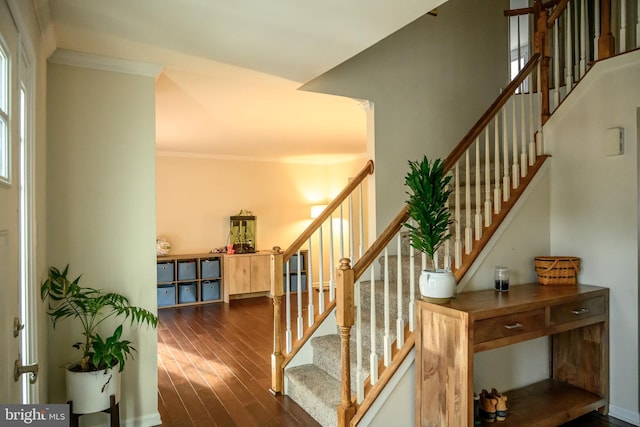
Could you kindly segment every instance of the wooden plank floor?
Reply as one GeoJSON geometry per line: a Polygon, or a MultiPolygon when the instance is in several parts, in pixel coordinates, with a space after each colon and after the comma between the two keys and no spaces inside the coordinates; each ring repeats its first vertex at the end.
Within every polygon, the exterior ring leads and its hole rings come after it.
{"type": "MultiPolygon", "coordinates": [[[[299,426],[311,427],[320,425],[288,397],[272,395],[268,390],[270,386],[270,356],[272,349],[273,307],[269,298],[252,298],[233,301],[229,304],[217,303],[205,305],[163,309],[159,310],[158,346],[158,367],[159,411],[163,421],[162,425],[167,427],[208,426],[232,427],[299,426]]],[[[565,427],[627,427],[632,425],[615,419],[592,413],[566,424],[565,427]]]]}

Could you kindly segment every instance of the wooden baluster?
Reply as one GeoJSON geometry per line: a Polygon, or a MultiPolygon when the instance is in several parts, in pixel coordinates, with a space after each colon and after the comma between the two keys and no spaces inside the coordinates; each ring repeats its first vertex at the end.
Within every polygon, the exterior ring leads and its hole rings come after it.
{"type": "MultiPolygon", "coordinates": [[[[535,53],[540,53],[541,57],[540,88],[541,86],[541,110],[542,122],[545,123],[550,116],[549,89],[549,63],[550,65],[549,49],[547,37],[548,32],[547,29],[548,14],[547,10],[543,7],[542,0],[535,0],[534,5],[535,36],[534,43],[534,49],[535,53]]],[[[556,87],[560,82],[554,81],[556,87]]]]}
{"type": "Polygon", "coordinates": [[[341,258],[339,268],[336,272],[337,287],[336,314],[337,323],[339,328],[341,343],[341,400],[338,409],[338,427],[345,427],[349,426],[351,420],[355,414],[355,408],[352,403],[351,395],[350,348],[350,332],[351,328],[354,324],[354,273],[350,265],[350,260],[347,258],[341,258]]]}
{"type": "Polygon", "coordinates": [[[396,337],[397,347],[399,350],[404,344],[404,327],[403,312],[402,283],[403,279],[402,270],[401,236],[399,232],[397,238],[397,272],[396,274],[397,278],[396,283],[397,299],[396,337]]]}
{"type": "Polygon", "coordinates": [[[598,43],[598,59],[605,59],[611,57],[615,52],[615,38],[611,31],[611,0],[601,0],[601,34],[598,43]]]}
{"type": "MultiPolygon", "coordinates": [[[[312,240],[310,236],[308,241],[307,264],[307,276],[306,276],[308,284],[307,289],[308,294],[307,321],[309,327],[314,325],[315,319],[315,311],[313,289],[313,271],[312,240]]],[[[303,292],[301,270],[302,262],[302,258],[298,250],[297,265],[297,271],[298,273],[296,277],[298,285],[298,291],[301,295],[303,292]]],[[[321,314],[323,311],[319,311],[321,314]]]]}
{"type": "Polygon", "coordinates": [[[282,351],[281,305],[283,290],[283,255],[279,247],[274,247],[270,259],[271,268],[270,272],[271,284],[270,295],[273,302],[273,317],[274,321],[273,326],[274,333],[273,342],[273,352],[271,356],[271,376],[272,380],[271,387],[271,392],[278,395],[284,391],[284,372],[282,366],[284,359],[282,351]]]}

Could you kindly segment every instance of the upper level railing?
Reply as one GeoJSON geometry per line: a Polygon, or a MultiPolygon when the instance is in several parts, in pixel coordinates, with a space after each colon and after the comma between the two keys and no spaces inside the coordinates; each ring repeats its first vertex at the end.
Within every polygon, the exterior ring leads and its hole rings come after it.
{"type": "Polygon", "coordinates": [[[361,170],[329,204],[318,215],[298,238],[284,252],[275,247],[271,259],[271,296],[274,306],[274,350],[272,356],[272,390],[280,394],[283,390],[283,369],[319,324],[334,307],[336,298],[335,277],[336,269],[334,265],[335,260],[348,256],[354,260],[363,254],[366,237],[365,226],[368,218],[365,206],[367,177],[374,173],[374,163],[370,159],[361,170]],[[301,276],[304,267],[305,281],[301,276]]]}

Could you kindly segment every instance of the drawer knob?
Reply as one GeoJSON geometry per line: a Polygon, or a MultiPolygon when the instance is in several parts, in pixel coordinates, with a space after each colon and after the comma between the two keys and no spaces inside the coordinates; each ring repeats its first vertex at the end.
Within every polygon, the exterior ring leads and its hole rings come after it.
{"type": "Polygon", "coordinates": [[[581,308],[573,310],[572,311],[573,314],[578,316],[584,314],[588,313],[590,309],[582,307],[584,308],[581,308]]]}
{"type": "Polygon", "coordinates": [[[508,330],[511,330],[523,328],[523,324],[516,322],[517,323],[503,325],[505,326],[503,327],[508,330]]]}

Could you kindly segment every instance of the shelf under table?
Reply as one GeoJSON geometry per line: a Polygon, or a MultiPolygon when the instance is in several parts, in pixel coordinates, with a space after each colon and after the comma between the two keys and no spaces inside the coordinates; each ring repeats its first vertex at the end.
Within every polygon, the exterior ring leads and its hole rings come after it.
{"type": "Polygon", "coordinates": [[[570,421],[576,418],[606,405],[605,399],[591,392],[564,382],[552,379],[547,379],[522,388],[512,390],[504,393],[508,398],[507,403],[508,415],[505,421],[495,422],[482,422],[482,426],[504,427],[509,426],[557,426],[570,421]]]}

